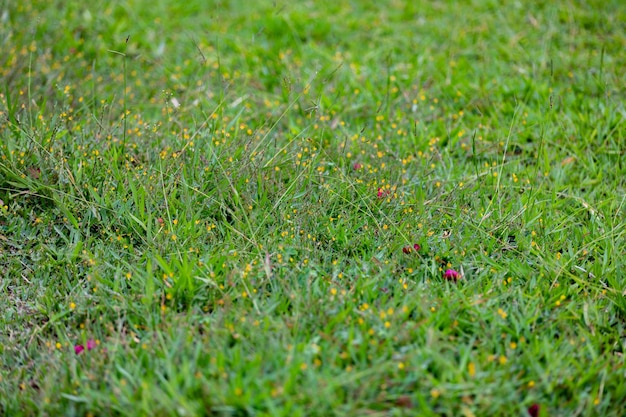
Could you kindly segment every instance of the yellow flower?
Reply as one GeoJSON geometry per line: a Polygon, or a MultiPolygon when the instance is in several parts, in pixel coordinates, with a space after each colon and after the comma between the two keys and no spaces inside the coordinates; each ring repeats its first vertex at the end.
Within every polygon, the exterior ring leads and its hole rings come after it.
{"type": "Polygon", "coordinates": [[[470,377],[474,377],[476,372],[476,368],[474,363],[472,362],[471,361],[468,365],[468,375],[469,373],[470,377]]]}

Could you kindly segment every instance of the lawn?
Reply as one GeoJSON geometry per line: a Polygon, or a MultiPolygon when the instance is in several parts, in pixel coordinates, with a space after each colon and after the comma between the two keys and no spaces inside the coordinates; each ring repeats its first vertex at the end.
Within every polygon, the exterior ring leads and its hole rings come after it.
{"type": "Polygon", "coordinates": [[[73,0],[28,0],[0,2],[0,416],[621,416],[626,406],[626,261],[626,8],[618,1],[345,1],[143,0],[88,2],[73,0]]]}

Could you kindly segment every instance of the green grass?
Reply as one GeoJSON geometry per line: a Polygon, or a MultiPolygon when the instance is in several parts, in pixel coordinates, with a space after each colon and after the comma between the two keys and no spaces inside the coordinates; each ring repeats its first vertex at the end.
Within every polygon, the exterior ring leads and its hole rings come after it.
{"type": "Polygon", "coordinates": [[[292,2],[228,0],[175,2],[141,0],[96,2],[29,0],[0,5],[0,86],[0,400],[0,415],[93,415],[198,416],[207,415],[528,416],[528,408],[538,403],[542,415],[622,415],[626,402],[624,358],[626,304],[625,127],[626,10],[619,1],[497,2],[326,1],[292,2]],[[464,273],[458,284],[443,279],[447,268],[464,273]],[[95,339],[96,347],[76,355],[74,347],[95,339]]]}

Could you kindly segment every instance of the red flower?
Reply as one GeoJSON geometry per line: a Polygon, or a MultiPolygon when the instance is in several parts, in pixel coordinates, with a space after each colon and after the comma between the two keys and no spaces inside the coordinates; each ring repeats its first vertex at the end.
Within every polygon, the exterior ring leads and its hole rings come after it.
{"type": "Polygon", "coordinates": [[[384,198],[390,195],[391,193],[391,191],[379,187],[377,190],[377,197],[380,199],[384,198]]]}
{"type": "Polygon", "coordinates": [[[447,281],[452,281],[456,282],[462,277],[460,273],[457,271],[453,269],[449,269],[444,272],[444,279],[449,280],[447,281]]]}
{"type": "Polygon", "coordinates": [[[539,416],[540,408],[539,404],[535,403],[528,408],[528,414],[532,417],[537,417],[539,416]]]}
{"type": "Polygon", "coordinates": [[[354,171],[359,170],[363,167],[361,163],[355,162],[352,167],[354,171]]]}
{"type": "Polygon", "coordinates": [[[404,252],[402,253],[408,254],[412,252],[414,249],[417,253],[421,248],[421,246],[417,243],[412,246],[413,247],[409,246],[403,247],[402,251],[404,252]]]}

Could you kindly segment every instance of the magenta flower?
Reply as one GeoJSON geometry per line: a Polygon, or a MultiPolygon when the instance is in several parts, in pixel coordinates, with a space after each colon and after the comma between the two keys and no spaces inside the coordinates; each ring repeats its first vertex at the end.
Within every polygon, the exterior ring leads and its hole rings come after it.
{"type": "Polygon", "coordinates": [[[356,171],[356,170],[360,170],[363,166],[359,163],[357,162],[353,164],[352,168],[356,171]]]}
{"type": "Polygon", "coordinates": [[[449,269],[444,272],[444,279],[449,280],[447,281],[452,281],[456,282],[462,277],[460,273],[457,271],[453,269],[449,269]]]}
{"type": "Polygon", "coordinates": [[[97,344],[96,344],[95,340],[91,339],[89,339],[84,347],[82,344],[76,345],[74,347],[75,354],[79,354],[83,352],[86,348],[88,351],[95,348],[97,344]]]}

